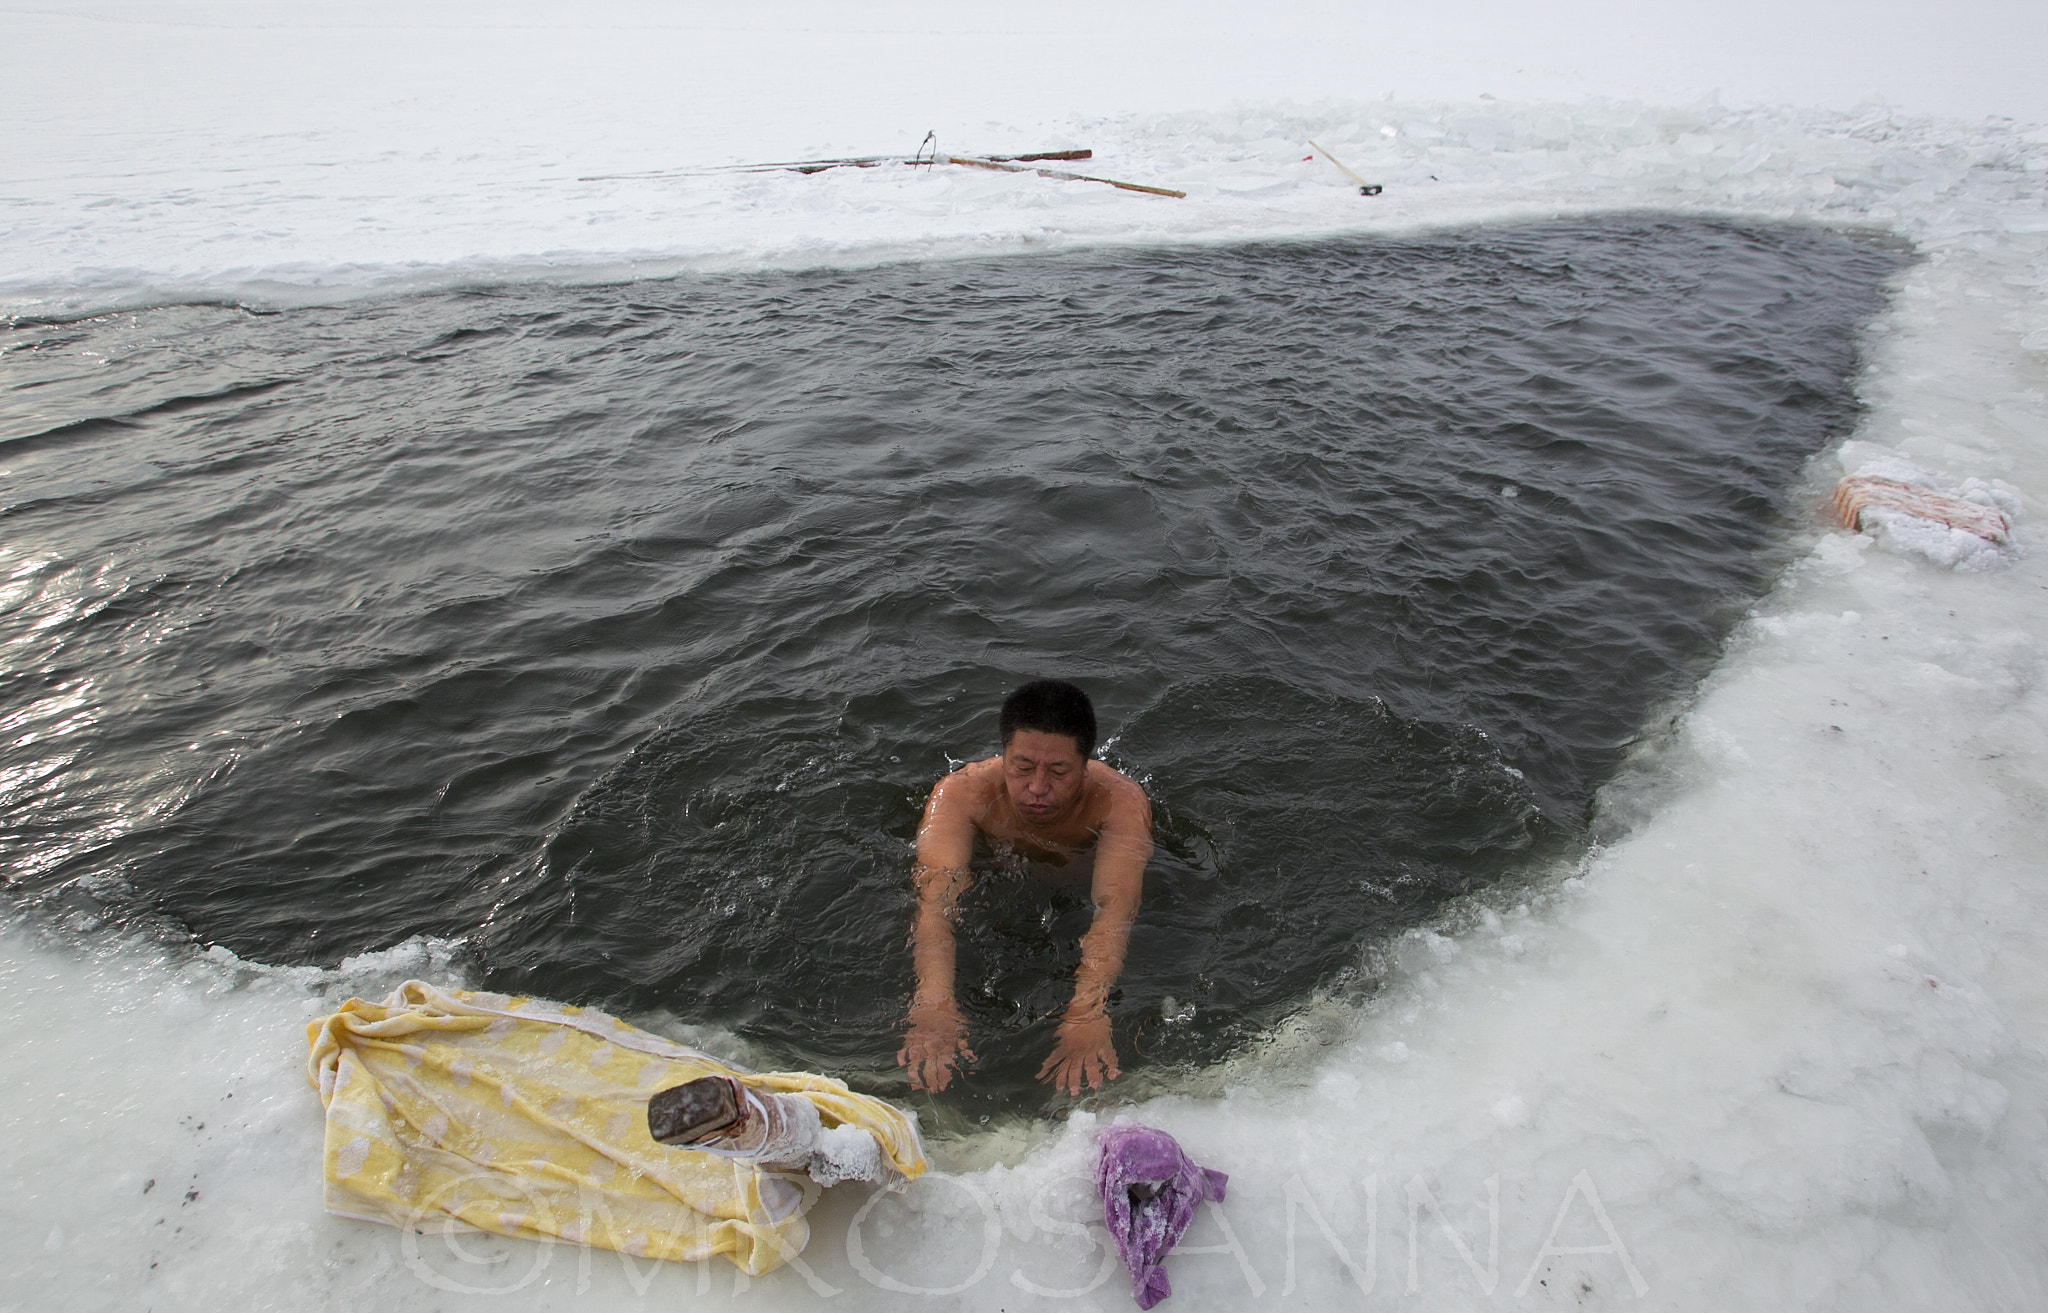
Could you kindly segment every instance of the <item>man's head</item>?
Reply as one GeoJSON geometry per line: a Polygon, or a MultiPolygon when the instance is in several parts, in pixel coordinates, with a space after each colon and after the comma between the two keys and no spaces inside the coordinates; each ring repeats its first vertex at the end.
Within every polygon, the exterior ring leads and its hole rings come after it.
{"type": "Polygon", "coordinates": [[[1026,819],[1037,824],[1056,820],[1080,798],[1086,780],[1086,764],[1095,744],[1096,722],[1091,702],[1079,688],[1062,680],[1037,680],[1019,687],[1004,700],[999,719],[1006,790],[1013,804],[1026,819]]]}
{"type": "Polygon", "coordinates": [[[1079,687],[1061,680],[1041,679],[1024,684],[1007,696],[1001,707],[999,726],[1002,745],[1007,749],[1017,730],[1030,730],[1069,736],[1074,742],[1075,753],[1084,760],[1091,755],[1095,744],[1097,725],[1091,701],[1079,687]]]}

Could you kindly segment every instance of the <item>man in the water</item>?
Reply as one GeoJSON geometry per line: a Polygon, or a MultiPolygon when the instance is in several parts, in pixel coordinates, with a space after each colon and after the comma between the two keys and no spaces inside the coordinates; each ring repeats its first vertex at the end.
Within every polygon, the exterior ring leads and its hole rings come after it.
{"type": "Polygon", "coordinates": [[[1059,1023],[1057,1043],[1037,1075],[1069,1095],[1100,1087],[1120,1074],[1105,1005],[1123,964],[1132,923],[1140,905],[1144,869],[1152,852],[1151,809],[1141,786],[1093,757],[1096,720],[1086,693],[1063,681],[1042,680],[1023,685],[1005,698],[1000,715],[1001,755],[965,765],[935,785],[919,828],[912,877],[917,896],[913,949],[917,983],[898,1064],[908,1068],[913,1089],[940,1091],[951,1082],[957,1061],[974,1058],[954,995],[955,944],[952,919],[969,882],[975,837],[1030,860],[1062,867],[1092,850],[1093,925],[1083,937],[1073,996],[1059,1023]]]}

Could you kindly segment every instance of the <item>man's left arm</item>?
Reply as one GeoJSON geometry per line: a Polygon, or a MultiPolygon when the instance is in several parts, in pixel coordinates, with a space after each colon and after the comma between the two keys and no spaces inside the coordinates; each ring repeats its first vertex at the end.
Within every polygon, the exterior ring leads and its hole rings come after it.
{"type": "Polygon", "coordinates": [[[1097,840],[1092,891],[1095,909],[1091,927],[1081,940],[1081,961],[1077,969],[1074,994],[1062,1018],[1055,1047],[1038,1074],[1068,1095],[1079,1095],[1084,1084],[1093,1090],[1120,1075],[1107,1009],[1108,998],[1122,970],[1130,933],[1141,902],[1144,871],[1152,852],[1150,805],[1139,786],[1121,778],[1097,840]]]}

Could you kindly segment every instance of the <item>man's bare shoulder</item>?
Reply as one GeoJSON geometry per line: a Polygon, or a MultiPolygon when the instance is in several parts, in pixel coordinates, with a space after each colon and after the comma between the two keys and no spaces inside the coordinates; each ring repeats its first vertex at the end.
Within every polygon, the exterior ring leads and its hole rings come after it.
{"type": "Polygon", "coordinates": [[[1088,764],[1089,780],[1092,787],[1098,790],[1111,811],[1124,811],[1135,808],[1148,815],[1150,811],[1149,799],[1141,785],[1119,771],[1098,760],[1090,760],[1088,764]]]}
{"type": "Polygon", "coordinates": [[[992,757],[963,765],[939,780],[930,796],[933,807],[962,808],[978,812],[1002,790],[1001,757],[992,757]]]}

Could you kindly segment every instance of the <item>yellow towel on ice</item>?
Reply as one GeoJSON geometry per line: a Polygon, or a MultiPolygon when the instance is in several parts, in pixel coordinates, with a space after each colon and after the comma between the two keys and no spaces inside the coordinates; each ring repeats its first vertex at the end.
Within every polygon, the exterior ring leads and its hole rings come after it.
{"type": "Polygon", "coordinates": [[[431,1230],[457,1226],[528,1238],[555,1237],[647,1257],[693,1261],[722,1253],[748,1274],[763,1274],[800,1253],[809,1236],[804,1213],[818,1195],[816,1187],[715,1155],[659,1145],[647,1134],[646,1103],[651,1093],[706,1074],[729,1074],[757,1092],[800,1093],[814,1103],[826,1127],[849,1123],[873,1133],[886,1160],[908,1179],[927,1167],[913,1120],[882,1101],[850,1092],[841,1081],[806,1074],[746,1073],[597,1011],[496,994],[442,989],[412,980],[381,1005],[355,999],[308,1029],[308,1074],[327,1108],[324,1154],[325,1208],[339,1215],[431,1230]]]}

